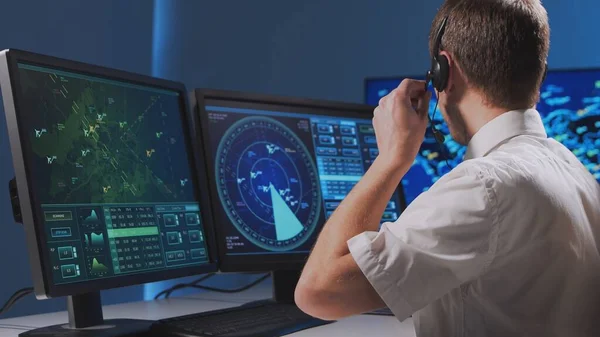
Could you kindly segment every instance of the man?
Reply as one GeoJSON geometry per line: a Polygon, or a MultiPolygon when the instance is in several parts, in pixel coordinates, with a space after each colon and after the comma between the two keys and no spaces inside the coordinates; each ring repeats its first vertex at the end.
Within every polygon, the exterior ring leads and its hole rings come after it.
{"type": "Polygon", "coordinates": [[[388,306],[400,321],[413,316],[417,336],[600,336],[600,258],[598,250],[600,230],[600,187],[573,154],[553,139],[548,139],[535,105],[538,100],[549,47],[548,15],[539,0],[465,0],[445,2],[433,23],[430,44],[430,51],[443,18],[448,18],[439,53],[448,59],[448,80],[443,92],[438,93],[440,108],[455,140],[469,146],[464,161],[411,203],[395,223],[386,223],[379,229],[381,216],[393,191],[412,164],[425,135],[429,96],[422,81],[406,80],[394,91],[380,101],[373,118],[380,154],[366,173],[325,225],[307,262],[296,290],[296,304],[308,314],[325,319],[337,319],[388,306]]]}

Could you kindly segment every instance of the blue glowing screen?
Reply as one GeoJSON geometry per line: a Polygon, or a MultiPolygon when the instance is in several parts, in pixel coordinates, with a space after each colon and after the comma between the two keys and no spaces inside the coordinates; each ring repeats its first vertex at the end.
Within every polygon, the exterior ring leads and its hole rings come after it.
{"type": "MultiPolygon", "coordinates": [[[[542,86],[540,101],[536,107],[541,114],[548,136],[560,142],[572,151],[600,183],[600,69],[598,70],[563,71],[549,71],[547,78],[542,86]]],[[[441,176],[460,163],[467,148],[457,143],[450,137],[448,128],[438,110],[433,119],[435,126],[447,136],[442,150],[439,146],[428,128],[425,140],[410,170],[404,178],[402,182],[407,205],[413,201],[418,195],[431,187],[441,176]]],[[[404,76],[395,78],[369,79],[365,82],[365,100],[368,105],[377,105],[380,98],[386,95],[400,84],[404,76]]],[[[430,115],[434,114],[436,99],[434,94],[430,105],[430,115]]],[[[423,79],[419,76],[410,78],[423,79]]]]}

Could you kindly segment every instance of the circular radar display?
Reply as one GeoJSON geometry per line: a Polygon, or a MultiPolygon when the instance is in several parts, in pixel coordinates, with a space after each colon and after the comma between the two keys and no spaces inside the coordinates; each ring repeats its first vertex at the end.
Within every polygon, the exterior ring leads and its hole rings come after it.
{"type": "Polygon", "coordinates": [[[302,141],[285,125],[271,118],[265,117],[247,117],[237,122],[228,129],[222,139],[217,150],[216,166],[217,184],[220,199],[229,219],[244,237],[257,246],[270,251],[289,251],[302,245],[310,236],[315,229],[319,219],[321,204],[321,198],[317,170],[308,150],[302,141]]]}

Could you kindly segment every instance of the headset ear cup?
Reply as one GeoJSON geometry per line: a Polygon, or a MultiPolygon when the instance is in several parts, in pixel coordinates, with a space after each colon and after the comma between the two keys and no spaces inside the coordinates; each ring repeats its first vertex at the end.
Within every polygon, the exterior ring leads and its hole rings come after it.
{"type": "Polygon", "coordinates": [[[447,57],[443,55],[438,55],[438,64],[436,78],[437,82],[436,91],[441,92],[445,90],[448,82],[449,74],[449,63],[447,57]]]}

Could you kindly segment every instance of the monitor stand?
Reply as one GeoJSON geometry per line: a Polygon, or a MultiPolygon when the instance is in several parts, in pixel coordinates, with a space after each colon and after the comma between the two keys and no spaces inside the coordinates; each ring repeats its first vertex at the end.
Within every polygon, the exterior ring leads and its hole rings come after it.
{"type": "Polygon", "coordinates": [[[69,296],[67,300],[68,308],[68,323],[45,327],[32,330],[19,334],[20,337],[93,337],[119,337],[140,336],[148,331],[153,321],[126,319],[103,320],[103,315],[100,295],[99,291],[80,295],[69,296]]]}
{"type": "Polygon", "coordinates": [[[301,271],[297,270],[277,270],[271,271],[272,285],[273,287],[272,298],[270,299],[255,301],[246,304],[253,304],[267,302],[273,302],[281,304],[295,304],[294,295],[295,289],[300,277],[301,271]]]}

